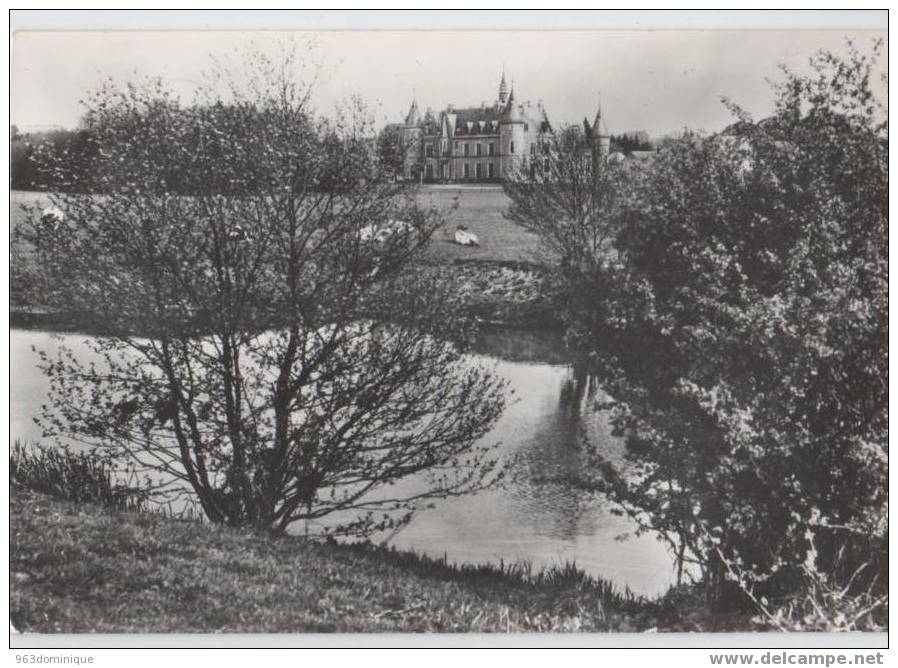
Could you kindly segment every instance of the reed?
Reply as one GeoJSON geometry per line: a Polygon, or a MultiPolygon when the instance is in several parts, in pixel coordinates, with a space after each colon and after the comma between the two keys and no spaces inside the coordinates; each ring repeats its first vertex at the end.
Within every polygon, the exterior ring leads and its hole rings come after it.
{"type": "Polygon", "coordinates": [[[108,459],[92,452],[75,452],[69,449],[53,448],[23,442],[17,439],[11,448],[9,461],[10,483],[75,502],[94,502],[113,509],[145,512],[148,508],[148,491],[141,488],[133,471],[119,472],[108,459]]]}

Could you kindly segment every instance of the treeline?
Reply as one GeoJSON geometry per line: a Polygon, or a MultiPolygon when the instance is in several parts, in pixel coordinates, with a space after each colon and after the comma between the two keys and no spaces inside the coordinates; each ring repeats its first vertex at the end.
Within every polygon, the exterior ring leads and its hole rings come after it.
{"type": "MultiPolygon", "coordinates": [[[[641,130],[617,134],[612,134],[609,136],[611,152],[620,152],[627,155],[635,151],[650,151],[655,149],[655,145],[649,137],[647,132],[641,130]]],[[[582,130],[585,136],[591,135],[592,131],[592,124],[588,118],[584,117],[582,124],[582,130]]]]}
{"type": "Polygon", "coordinates": [[[70,156],[68,163],[68,171],[87,164],[96,155],[91,133],[84,129],[73,130],[61,129],[30,133],[21,133],[14,124],[10,128],[10,188],[16,190],[70,190],[63,183],[72,183],[77,180],[74,173],[56,174],[40,168],[40,154],[47,153],[70,156]]]}
{"type": "Polygon", "coordinates": [[[611,134],[610,139],[611,152],[619,151],[627,155],[635,151],[646,151],[653,150],[654,147],[646,132],[640,131],[638,132],[626,133],[618,135],[611,134]]]}
{"type": "MultiPolygon", "coordinates": [[[[134,124],[142,121],[134,117],[110,119],[95,114],[82,120],[82,128],[75,130],[60,129],[31,133],[20,133],[15,125],[10,127],[10,189],[17,190],[93,193],[101,193],[110,187],[109,182],[99,176],[98,165],[105,160],[99,149],[111,133],[124,139],[141,129],[134,124]]],[[[251,142],[246,135],[250,128],[270,127],[270,119],[258,117],[261,112],[236,105],[219,105],[167,109],[170,125],[165,131],[178,135],[183,158],[170,165],[167,172],[155,174],[142,186],[152,191],[188,195],[212,190],[223,195],[256,193],[265,190],[272,176],[254,171],[248,159],[240,177],[215,181],[216,177],[196,168],[194,156],[212,153],[222,142],[222,136],[204,132],[182,133],[178,130],[187,125],[203,127],[216,123],[242,141],[251,142]]],[[[374,142],[362,133],[348,140],[338,123],[305,119],[297,124],[303,128],[302,147],[317,158],[309,165],[320,192],[349,193],[359,181],[373,178],[388,167],[374,149],[374,142]]]]}

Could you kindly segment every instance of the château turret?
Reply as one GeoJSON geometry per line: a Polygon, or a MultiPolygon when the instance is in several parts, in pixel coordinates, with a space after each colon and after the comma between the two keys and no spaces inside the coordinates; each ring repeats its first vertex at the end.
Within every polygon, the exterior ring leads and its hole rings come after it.
{"type": "Polygon", "coordinates": [[[601,103],[599,103],[596,115],[592,125],[592,145],[597,153],[602,159],[607,158],[610,153],[610,136],[607,131],[602,114],[601,103]]]}

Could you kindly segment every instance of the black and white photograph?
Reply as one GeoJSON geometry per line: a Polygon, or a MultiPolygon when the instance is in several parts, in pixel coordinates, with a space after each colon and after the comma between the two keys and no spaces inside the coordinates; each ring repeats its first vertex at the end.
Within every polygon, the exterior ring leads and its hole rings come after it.
{"type": "Polygon", "coordinates": [[[477,646],[482,633],[511,644],[541,638],[554,645],[613,635],[623,647],[675,643],[687,633],[702,647],[730,634],[751,634],[763,646],[787,637],[809,649],[823,636],[865,647],[888,646],[888,12],[829,12],[830,27],[786,28],[748,29],[754,13],[740,12],[722,28],[645,29],[662,11],[624,30],[610,11],[574,27],[565,12],[488,12],[459,26],[454,12],[409,12],[424,28],[366,11],[342,12],[326,26],[289,11],[283,21],[247,10],[218,30],[212,10],[202,26],[105,28],[101,12],[74,11],[71,23],[16,29],[13,9],[10,37],[9,270],[9,613],[11,647],[52,638],[195,634],[209,647],[232,636],[393,638],[399,647],[426,633],[460,646],[477,646]]]}

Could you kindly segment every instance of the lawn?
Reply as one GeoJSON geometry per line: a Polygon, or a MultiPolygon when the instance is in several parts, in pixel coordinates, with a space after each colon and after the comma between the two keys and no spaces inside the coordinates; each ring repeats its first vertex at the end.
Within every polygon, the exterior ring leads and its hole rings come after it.
{"type": "Polygon", "coordinates": [[[20,207],[24,204],[26,205],[37,204],[44,206],[49,206],[50,200],[47,194],[39,192],[30,191],[10,190],[11,223],[18,224],[24,221],[25,217],[20,207]]]}
{"type": "Polygon", "coordinates": [[[523,229],[503,216],[511,202],[499,186],[423,186],[418,193],[419,202],[425,206],[433,206],[445,213],[445,223],[437,232],[428,250],[430,257],[436,261],[449,263],[456,259],[469,259],[488,261],[538,262],[540,258],[538,236],[523,229]],[[454,232],[459,224],[463,224],[480,239],[480,247],[464,247],[453,243],[454,232]],[[451,210],[457,197],[458,209],[451,210]]]}
{"type": "Polygon", "coordinates": [[[655,627],[662,605],[618,594],[610,584],[590,578],[570,566],[533,574],[524,566],[456,567],[443,562],[371,546],[322,543],[297,537],[273,538],[263,533],[166,518],[157,514],[127,513],[50,497],[17,485],[10,485],[10,621],[19,631],[49,633],[121,632],[383,632],[406,631],[468,632],[501,631],[629,631],[655,627]]]}
{"type": "Polygon", "coordinates": [[[22,209],[22,205],[38,205],[42,207],[49,206],[50,202],[49,197],[45,194],[37,192],[25,191],[10,191],[10,232],[23,223],[24,223],[26,218],[25,213],[22,209]]]}
{"type": "MultiPolygon", "coordinates": [[[[10,191],[10,204],[9,235],[11,246],[14,242],[12,235],[14,230],[26,222],[26,214],[22,207],[25,206],[36,206],[42,209],[50,206],[51,202],[48,195],[43,193],[28,191],[10,191]]],[[[30,246],[24,245],[20,245],[18,249],[26,251],[27,258],[30,246]]],[[[18,241],[19,245],[24,242],[18,241]]]]}

